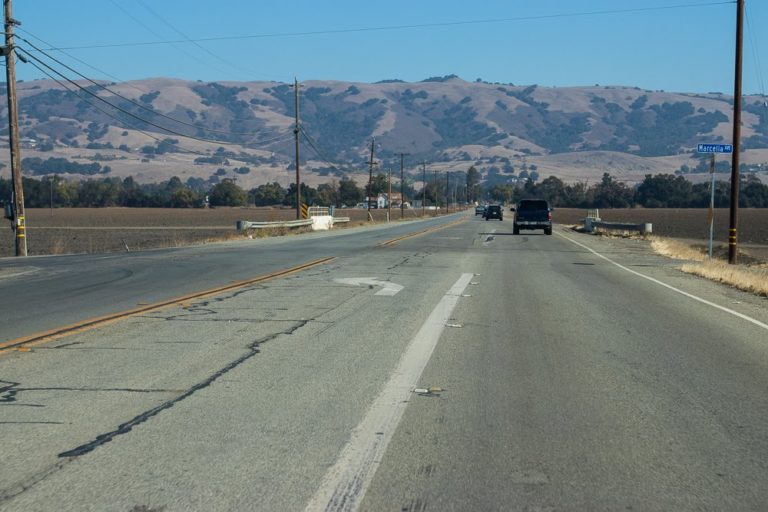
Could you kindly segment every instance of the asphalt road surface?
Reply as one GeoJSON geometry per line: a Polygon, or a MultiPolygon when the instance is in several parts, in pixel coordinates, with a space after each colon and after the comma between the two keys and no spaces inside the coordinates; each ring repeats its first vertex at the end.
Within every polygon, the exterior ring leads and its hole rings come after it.
{"type": "Polygon", "coordinates": [[[677,271],[679,263],[653,255],[645,242],[597,238],[556,227],[553,237],[533,232],[512,236],[511,221],[487,222],[469,215],[420,223],[184,249],[98,257],[66,257],[0,261],[0,290],[3,294],[0,363],[0,510],[7,511],[369,510],[373,511],[522,510],[765,510],[768,496],[768,316],[766,301],[677,271]],[[17,343],[13,341],[56,327],[250,279],[323,258],[333,258],[306,269],[72,331],[53,339],[17,343]],[[457,219],[462,221],[386,245],[380,243],[457,219]]]}

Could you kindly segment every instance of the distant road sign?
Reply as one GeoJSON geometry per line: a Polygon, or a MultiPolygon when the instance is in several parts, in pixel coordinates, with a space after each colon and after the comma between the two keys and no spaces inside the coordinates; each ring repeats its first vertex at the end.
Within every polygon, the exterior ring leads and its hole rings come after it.
{"type": "Polygon", "coordinates": [[[733,153],[733,144],[698,144],[697,149],[697,153],[733,153]]]}

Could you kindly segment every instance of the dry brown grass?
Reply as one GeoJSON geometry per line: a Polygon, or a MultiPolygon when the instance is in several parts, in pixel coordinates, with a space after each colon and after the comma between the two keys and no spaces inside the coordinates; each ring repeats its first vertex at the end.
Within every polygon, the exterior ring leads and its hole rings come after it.
{"type": "Polygon", "coordinates": [[[761,296],[768,297],[768,267],[760,266],[731,265],[721,261],[713,260],[695,264],[684,264],[681,268],[682,271],[703,277],[732,286],[741,290],[756,294],[761,296]]]}
{"type": "Polygon", "coordinates": [[[768,296],[768,264],[751,264],[731,265],[721,260],[715,259],[709,260],[707,254],[701,249],[689,245],[681,241],[657,237],[654,237],[651,242],[652,249],[659,254],[675,259],[688,260],[697,263],[686,263],[681,266],[682,271],[731,286],[735,288],[762,296],[768,296]]]}
{"type": "Polygon", "coordinates": [[[651,246],[656,253],[672,258],[677,259],[697,261],[703,261],[707,259],[707,255],[696,249],[680,241],[666,238],[656,237],[651,238],[651,246]]]}

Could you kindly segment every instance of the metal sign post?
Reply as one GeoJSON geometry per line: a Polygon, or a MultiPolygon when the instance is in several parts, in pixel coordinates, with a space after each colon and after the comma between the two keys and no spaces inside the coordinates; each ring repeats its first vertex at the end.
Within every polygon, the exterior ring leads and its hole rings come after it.
{"type": "Polygon", "coordinates": [[[710,173],[711,177],[710,192],[710,204],[708,214],[709,231],[708,252],[709,259],[711,260],[713,256],[713,244],[714,222],[714,206],[715,184],[715,153],[733,153],[733,145],[729,144],[698,144],[697,149],[697,153],[711,154],[710,165],[710,173]]]}
{"type": "Polygon", "coordinates": [[[711,191],[710,198],[710,204],[708,213],[709,227],[709,233],[708,254],[710,261],[713,256],[714,209],[715,185],[715,154],[711,153],[710,168],[711,180],[710,187],[711,191]]]}

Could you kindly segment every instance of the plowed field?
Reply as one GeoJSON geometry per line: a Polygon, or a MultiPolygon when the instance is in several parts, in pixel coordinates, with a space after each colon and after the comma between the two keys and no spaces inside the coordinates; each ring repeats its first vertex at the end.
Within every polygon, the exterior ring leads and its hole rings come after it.
{"type": "MultiPolygon", "coordinates": [[[[28,251],[30,255],[109,252],[178,246],[222,240],[239,237],[235,227],[237,220],[260,221],[295,220],[295,211],[291,209],[247,208],[185,209],[117,208],[88,209],[82,208],[27,209],[28,251]]],[[[706,244],[708,229],[706,209],[604,209],[599,212],[604,221],[623,222],[652,223],[654,235],[684,239],[696,243],[706,244]]],[[[743,209],[738,212],[740,219],[738,237],[740,248],[758,253],[758,257],[768,259],[768,209],[743,209]]],[[[727,243],[729,216],[728,209],[718,209],[715,213],[715,240],[722,245],[727,243]]],[[[553,219],[560,224],[577,224],[586,214],[586,210],[562,208],[553,212],[553,219]]],[[[10,256],[15,253],[10,225],[6,220],[0,239],[0,256],[10,256]]],[[[357,209],[336,210],[336,216],[350,216],[353,225],[367,220],[367,210],[357,209]]],[[[386,210],[371,210],[376,222],[386,221],[386,210]]],[[[421,215],[421,210],[405,210],[406,219],[421,215]]],[[[392,210],[393,221],[400,218],[400,210],[392,210]]]]}
{"type": "MultiPolygon", "coordinates": [[[[258,222],[292,220],[297,217],[294,209],[249,208],[181,209],[143,208],[58,208],[54,209],[26,209],[29,255],[95,253],[101,253],[189,245],[229,239],[241,236],[236,230],[236,221],[241,220],[258,222]]],[[[9,221],[0,223],[3,229],[0,233],[0,257],[15,254],[13,234],[9,221]]],[[[335,215],[350,217],[352,225],[366,221],[368,210],[357,209],[337,210],[335,215]]],[[[386,221],[387,210],[371,210],[375,222],[386,221]]],[[[405,218],[413,218],[422,210],[405,210],[405,218]]],[[[392,209],[392,220],[400,219],[400,211],[392,209]]]]}

